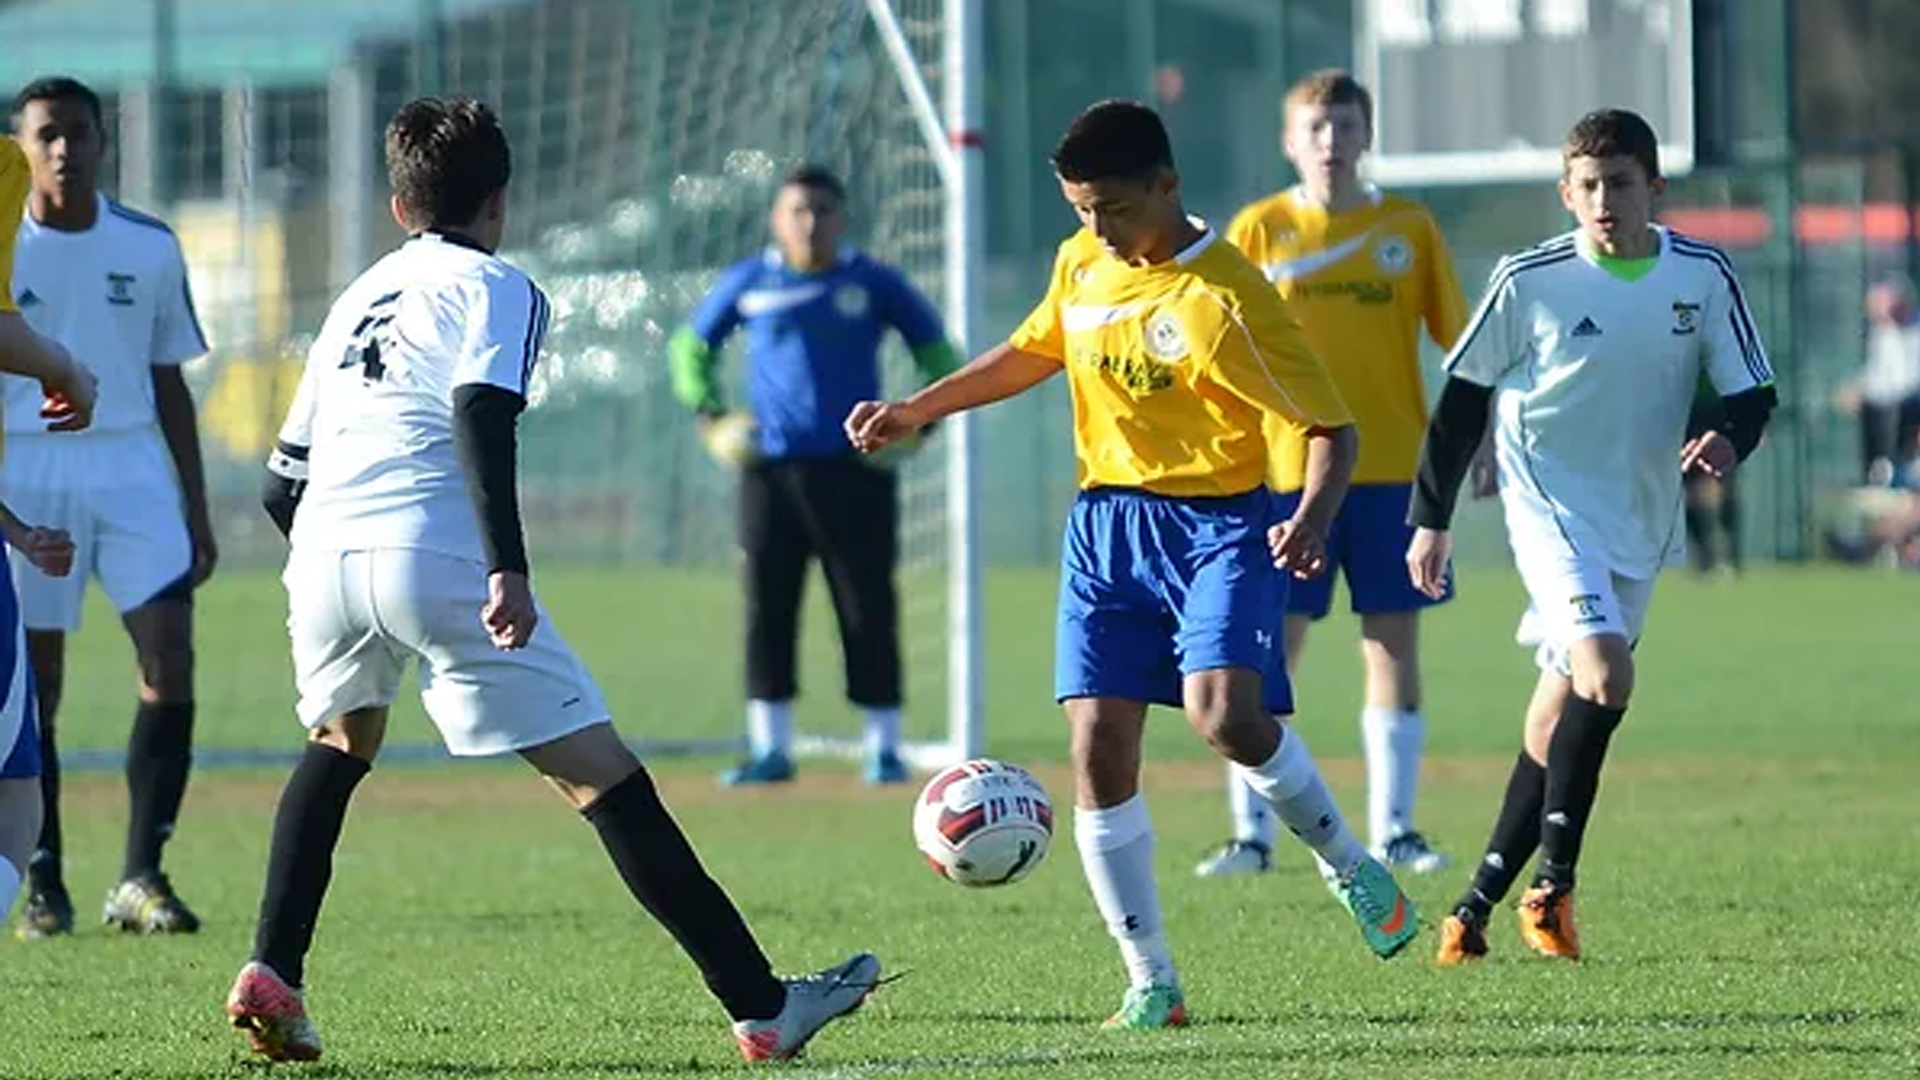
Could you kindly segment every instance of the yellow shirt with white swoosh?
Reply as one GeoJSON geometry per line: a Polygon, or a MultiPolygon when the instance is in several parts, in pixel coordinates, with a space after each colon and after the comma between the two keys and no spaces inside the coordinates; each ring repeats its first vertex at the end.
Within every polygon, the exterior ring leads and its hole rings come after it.
{"type": "MultiPolygon", "coordinates": [[[[1467,306],[1442,237],[1428,210],[1412,200],[1375,191],[1368,205],[1334,215],[1290,189],[1245,207],[1231,223],[1226,237],[1259,268],[1287,302],[1353,414],[1360,433],[1360,456],[1353,478],[1355,483],[1411,483],[1428,417],[1419,357],[1419,337],[1423,329],[1443,349],[1450,348],[1466,323],[1467,306]]],[[[1270,481],[1275,490],[1294,491],[1304,485],[1305,438],[1279,433],[1270,481]]]]}
{"type": "Polygon", "coordinates": [[[12,274],[14,251],[18,230],[30,184],[29,166],[17,144],[10,138],[0,137],[0,312],[18,311],[12,289],[12,274]]]}

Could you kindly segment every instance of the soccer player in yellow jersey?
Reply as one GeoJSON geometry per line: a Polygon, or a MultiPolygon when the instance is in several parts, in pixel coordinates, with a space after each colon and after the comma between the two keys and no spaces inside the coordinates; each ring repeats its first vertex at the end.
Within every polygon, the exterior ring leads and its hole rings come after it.
{"type": "Polygon", "coordinates": [[[1279,297],[1240,254],[1183,210],[1168,136],[1157,114],[1136,103],[1111,101],[1094,105],[1073,122],[1051,155],[1062,192],[1084,226],[1059,248],[1048,293],[1009,340],[903,402],[857,404],[845,425],[855,447],[871,452],[948,415],[1015,395],[1064,370],[1071,389],[1080,489],[1066,528],[1056,647],[1056,693],[1069,721],[1076,786],[1075,839],[1094,898],[1127,967],[1131,985],[1107,1027],[1156,1029],[1185,1023],[1186,1006],[1162,927],[1153,868],[1153,835],[1139,785],[1142,728],[1150,703],[1183,708],[1190,724],[1336,872],[1329,882],[1378,956],[1393,957],[1416,933],[1414,907],[1347,827],[1300,736],[1275,719],[1294,711],[1278,644],[1280,571],[1317,573],[1324,563],[1324,541],[1353,467],[1356,438],[1346,407],[1279,297]],[[1270,528],[1269,433],[1285,429],[1306,442],[1303,493],[1294,515],[1270,528]]]}
{"type": "MultiPolygon", "coordinates": [[[[1291,581],[1283,640],[1290,670],[1300,659],[1310,623],[1330,613],[1335,571],[1345,579],[1351,608],[1360,618],[1366,681],[1361,725],[1368,778],[1368,830],[1373,853],[1390,866],[1427,874],[1447,864],[1414,826],[1413,812],[1424,733],[1417,648],[1418,611],[1438,601],[1414,590],[1403,559],[1412,528],[1404,523],[1427,415],[1419,353],[1422,331],[1443,348],[1451,345],[1464,324],[1467,307],[1439,231],[1424,206],[1363,184],[1357,167],[1371,140],[1371,102],[1367,91],[1343,70],[1314,73],[1291,88],[1284,101],[1284,148],[1301,182],[1241,210],[1227,234],[1286,299],[1354,415],[1363,441],[1351,488],[1327,537],[1328,573],[1291,581]]],[[[1202,877],[1266,871],[1276,830],[1264,801],[1233,780],[1228,781],[1235,836],[1195,868],[1202,877]]],[[[1272,479],[1282,519],[1298,507],[1304,482],[1307,443],[1296,433],[1281,431],[1272,479]]]]}
{"type": "MultiPolygon", "coordinates": [[[[30,850],[39,833],[41,814],[39,745],[31,680],[25,655],[24,632],[11,574],[0,572],[0,672],[8,673],[0,679],[0,918],[10,911],[20,886],[30,850]]],[[[42,411],[52,430],[78,430],[90,423],[94,401],[93,376],[69,356],[64,348],[35,332],[19,313],[12,292],[13,244],[31,178],[24,156],[12,139],[0,138],[0,371],[38,380],[47,398],[42,411]]],[[[74,547],[65,532],[28,526],[0,504],[0,540],[25,552],[35,567],[58,577],[71,571],[74,547]]]]}

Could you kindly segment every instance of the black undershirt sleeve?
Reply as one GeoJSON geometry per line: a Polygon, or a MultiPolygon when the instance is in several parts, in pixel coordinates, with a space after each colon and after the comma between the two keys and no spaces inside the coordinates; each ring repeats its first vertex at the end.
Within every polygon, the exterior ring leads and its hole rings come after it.
{"type": "Polygon", "coordinates": [[[529,569],[517,496],[517,418],[525,407],[525,399],[519,394],[492,384],[466,384],[455,389],[453,423],[456,449],[480,526],[484,554],[491,572],[507,571],[527,574],[529,569]]]}
{"type": "Polygon", "coordinates": [[[279,441],[268,459],[260,495],[263,508],[284,537],[289,537],[298,503],[307,484],[309,448],[279,441]]]}
{"type": "Polygon", "coordinates": [[[1413,526],[1442,530],[1449,528],[1459,491],[1486,430],[1493,389],[1455,377],[1447,379],[1428,426],[1415,482],[1408,522],[1413,526]]]}
{"type": "Polygon", "coordinates": [[[1722,398],[1725,420],[1720,430],[1732,443],[1740,461],[1744,461],[1760,444],[1771,415],[1778,403],[1777,392],[1771,384],[1751,388],[1722,398]]]}

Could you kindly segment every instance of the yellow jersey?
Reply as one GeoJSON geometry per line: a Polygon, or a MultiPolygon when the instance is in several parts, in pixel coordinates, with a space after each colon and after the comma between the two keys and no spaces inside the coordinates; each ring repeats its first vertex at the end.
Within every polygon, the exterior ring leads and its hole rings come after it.
{"type": "Polygon", "coordinates": [[[1059,362],[1067,371],[1073,405],[1076,454],[1080,487],[1128,487],[1176,497],[1237,495],[1262,487],[1270,469],[1269,431],[1304,439],[1306,430],[1352,423],[1338,391],[1281,299],[1247,260],[1210,230],[1170,261],[1139,268],[1111,255],[1093,234],[1083,229],[1060,246],[1047,295],[1008,340],[1014,348],[1059,362]]]}
{"type": "Polygon", "coordinates": [[[11,138],[0,136],[0,312],[17,312],[12,289],[12,271],[15,245],[30,185],[30,171],[23,153],[11,138]]]}
{"type": "MultiPolygon", "coordinates": [[[[1232,221],[1227,238],[1262,271],[1301,322],[1308,342],[1325,360],[1335,384],[1352,411],[1362,438],[1354,483],[1407,483],[1413,480],[1428,418],[1419,354],[1421,327],[1443,349],[1449,349],[1465,326],[1468,310],[1445,245],[1429,211],[1411,200],[1374,191],[1371,204],[1334,215],[1290,189],[1245,207],[1232,221]]],[[[1275,468],[1269,482],[1279,491],[1299,490],[1304,483],[1305,442],[1277,432],[1275,468]]]]}

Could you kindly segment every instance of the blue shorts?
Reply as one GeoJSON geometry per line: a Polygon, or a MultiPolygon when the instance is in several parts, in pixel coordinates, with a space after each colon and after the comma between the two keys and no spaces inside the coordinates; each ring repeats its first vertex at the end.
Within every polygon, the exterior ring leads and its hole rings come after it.
{"type": "Polygon", "coordinates": [[[1134,489],[1108,488],[1081,492],[1071,510],[1064,535],[1056,643],[1055,698],[1106,697],[1181,707],[1184,674],[1226,667],[1246,667],[1262,674],[1266,707],[1274,714],[1290,714],[1294,706],[1280,642],[1280,607],[1286,582],[1271,564],[1265,539],[1270,497],[1263,491],[1222,498],[1172,498],[1134,489]]]}
{"type": "MultiPolygon", "coordinates": [[[[1417,612],[1453,597],[1451,579],[1441,599],[1432,599],[1413,587],[1405,558],[1414,530],[1406,521],[1413,488],[1407,484],[1369,484],[1351,486],[1327,539],[1327,571],[1314,578],[1293,580],[1286,608],[1287,614],[1319,620],[1331,611],[1335,571],[1345,579],[1352,613],[1364,615],[1417,612]]],[[[1301,492],[1273,494],[1274,521],[1286,520],[1298,509],[1301,492]]]]}
{"type": "Polygon", "coordinates": [[[17,595],[6,561],[4,544],[0,544],[0,732],[15,732],[10,745],[0,745],[0,779],[34,778],[41,775],[41,756],[36,720],[37,709],[32,674],[26,653],[24,632],[17,595]]]}

